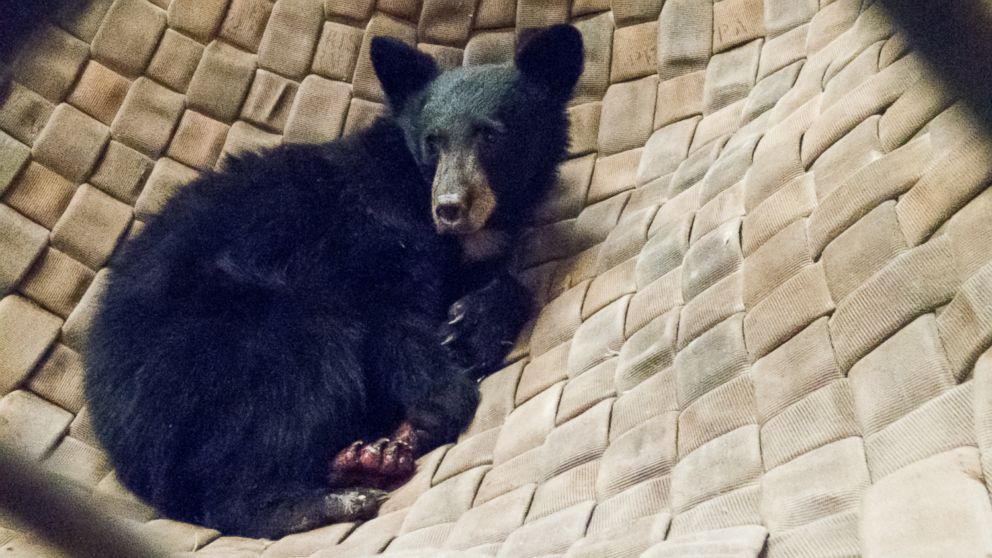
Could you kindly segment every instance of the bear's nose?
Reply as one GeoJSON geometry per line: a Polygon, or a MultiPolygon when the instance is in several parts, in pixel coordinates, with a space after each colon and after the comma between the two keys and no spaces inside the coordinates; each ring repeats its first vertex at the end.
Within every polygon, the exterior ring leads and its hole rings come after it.
{"type": "Polygon", "coordinates": [[[438,197],[435,211],[438,219],[442,224],[453,227],[459,225],[467,213],[467,209],[464,197],[454,194],[447,194],[438,197]]]}

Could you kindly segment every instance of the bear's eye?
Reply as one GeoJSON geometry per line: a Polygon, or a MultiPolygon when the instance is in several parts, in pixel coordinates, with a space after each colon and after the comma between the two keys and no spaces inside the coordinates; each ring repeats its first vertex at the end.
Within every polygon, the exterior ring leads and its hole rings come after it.
{"type": "Polygon", "coordinates": [[[501,139],[503,135],[502,130],[495,126],[486,125],[479,128],[479,137],[484,144],[491,145],[498,143],[501,139]]]}
{"type": "Polygon", "coordinates": [[[440,138],[436,135],[431,134],[424,139],[424,150],[427,157],[432,160],[438,157],[440,150],[440,138]]]}

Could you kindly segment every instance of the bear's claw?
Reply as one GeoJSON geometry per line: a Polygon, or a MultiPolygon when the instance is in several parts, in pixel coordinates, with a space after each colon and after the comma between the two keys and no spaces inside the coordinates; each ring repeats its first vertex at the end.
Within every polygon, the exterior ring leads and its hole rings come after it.
{"type": "Polygon", "coordinates": [[[414,449],[408,441],[397,437],[392,439],[388,438],[381,438],[371,443],[366,443],[360,440],[353,443],[337,454],[332,463],[329,479],[332,486],[368,486],[378,488],[386,488],[407,480],[415,470],[415,460],[414,449]]]}

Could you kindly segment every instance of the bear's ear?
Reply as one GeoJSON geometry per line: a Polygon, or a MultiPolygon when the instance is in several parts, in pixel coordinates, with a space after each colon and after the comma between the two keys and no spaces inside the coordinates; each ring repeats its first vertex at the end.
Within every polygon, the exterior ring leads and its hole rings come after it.
{"type": "Polygon", "coordinates": [[[427,86],[439,73],[438,67],[431,57],[400,41],[387,37],[375,37],[371,43],[370,56],[375,71],[391,106],[396,110],[400,110],[407,99],[427,86]]]}
{"type": "Polygon", "coordinates": [[[563,24],[535,30],[525,30],[520,37],[520,42],[515,55],[515,63],[519,71],[528,78],[547,86],[562,99],[569,98],[583,68],[584,58],[582,36],[573,26],[563,24]]]}

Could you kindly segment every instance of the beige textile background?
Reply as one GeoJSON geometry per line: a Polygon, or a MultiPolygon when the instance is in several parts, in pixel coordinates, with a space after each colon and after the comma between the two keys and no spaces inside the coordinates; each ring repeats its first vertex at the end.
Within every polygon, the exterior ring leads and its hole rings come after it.
{"type": "MultiPolygon", "coordinates": [[[[15,83],[0,115],[0,437],[78,484],[78,490],[175,550],[211,556],[548,556],[590,557],[749,556],[987,556],[992,549],[992,355],[981,356],[992,342],[992,146],[871,0],[572,0],[324,0],[95,0],[80,17],[44,27],[10,67],[15,83]],[[506,60],[517,29],[571,20],[586,38],[586,68],[571,107],[572,145],[560,186],[519,253],[522,274],[545,305],[514,350],[513,363],[481,384],[484,396],[475,421],[459,442],[421,458],[417,475],[385,504],[378,518],[360,525],[334,525],[275,541],[241,539],[160,518],[120,487],[93,435],[81,393],[87,324],[105,281],[109,255],[190,178],[221,163],[227,154],[261,145],[328,140],[363,126],[381,112],[383,97],[367,59],[371,36],[388,35],[416,44],[448,66],[506,60]]],[[[50,556],[53,551],[0,516],[0,551],[5,556],[50,556]]]]}

